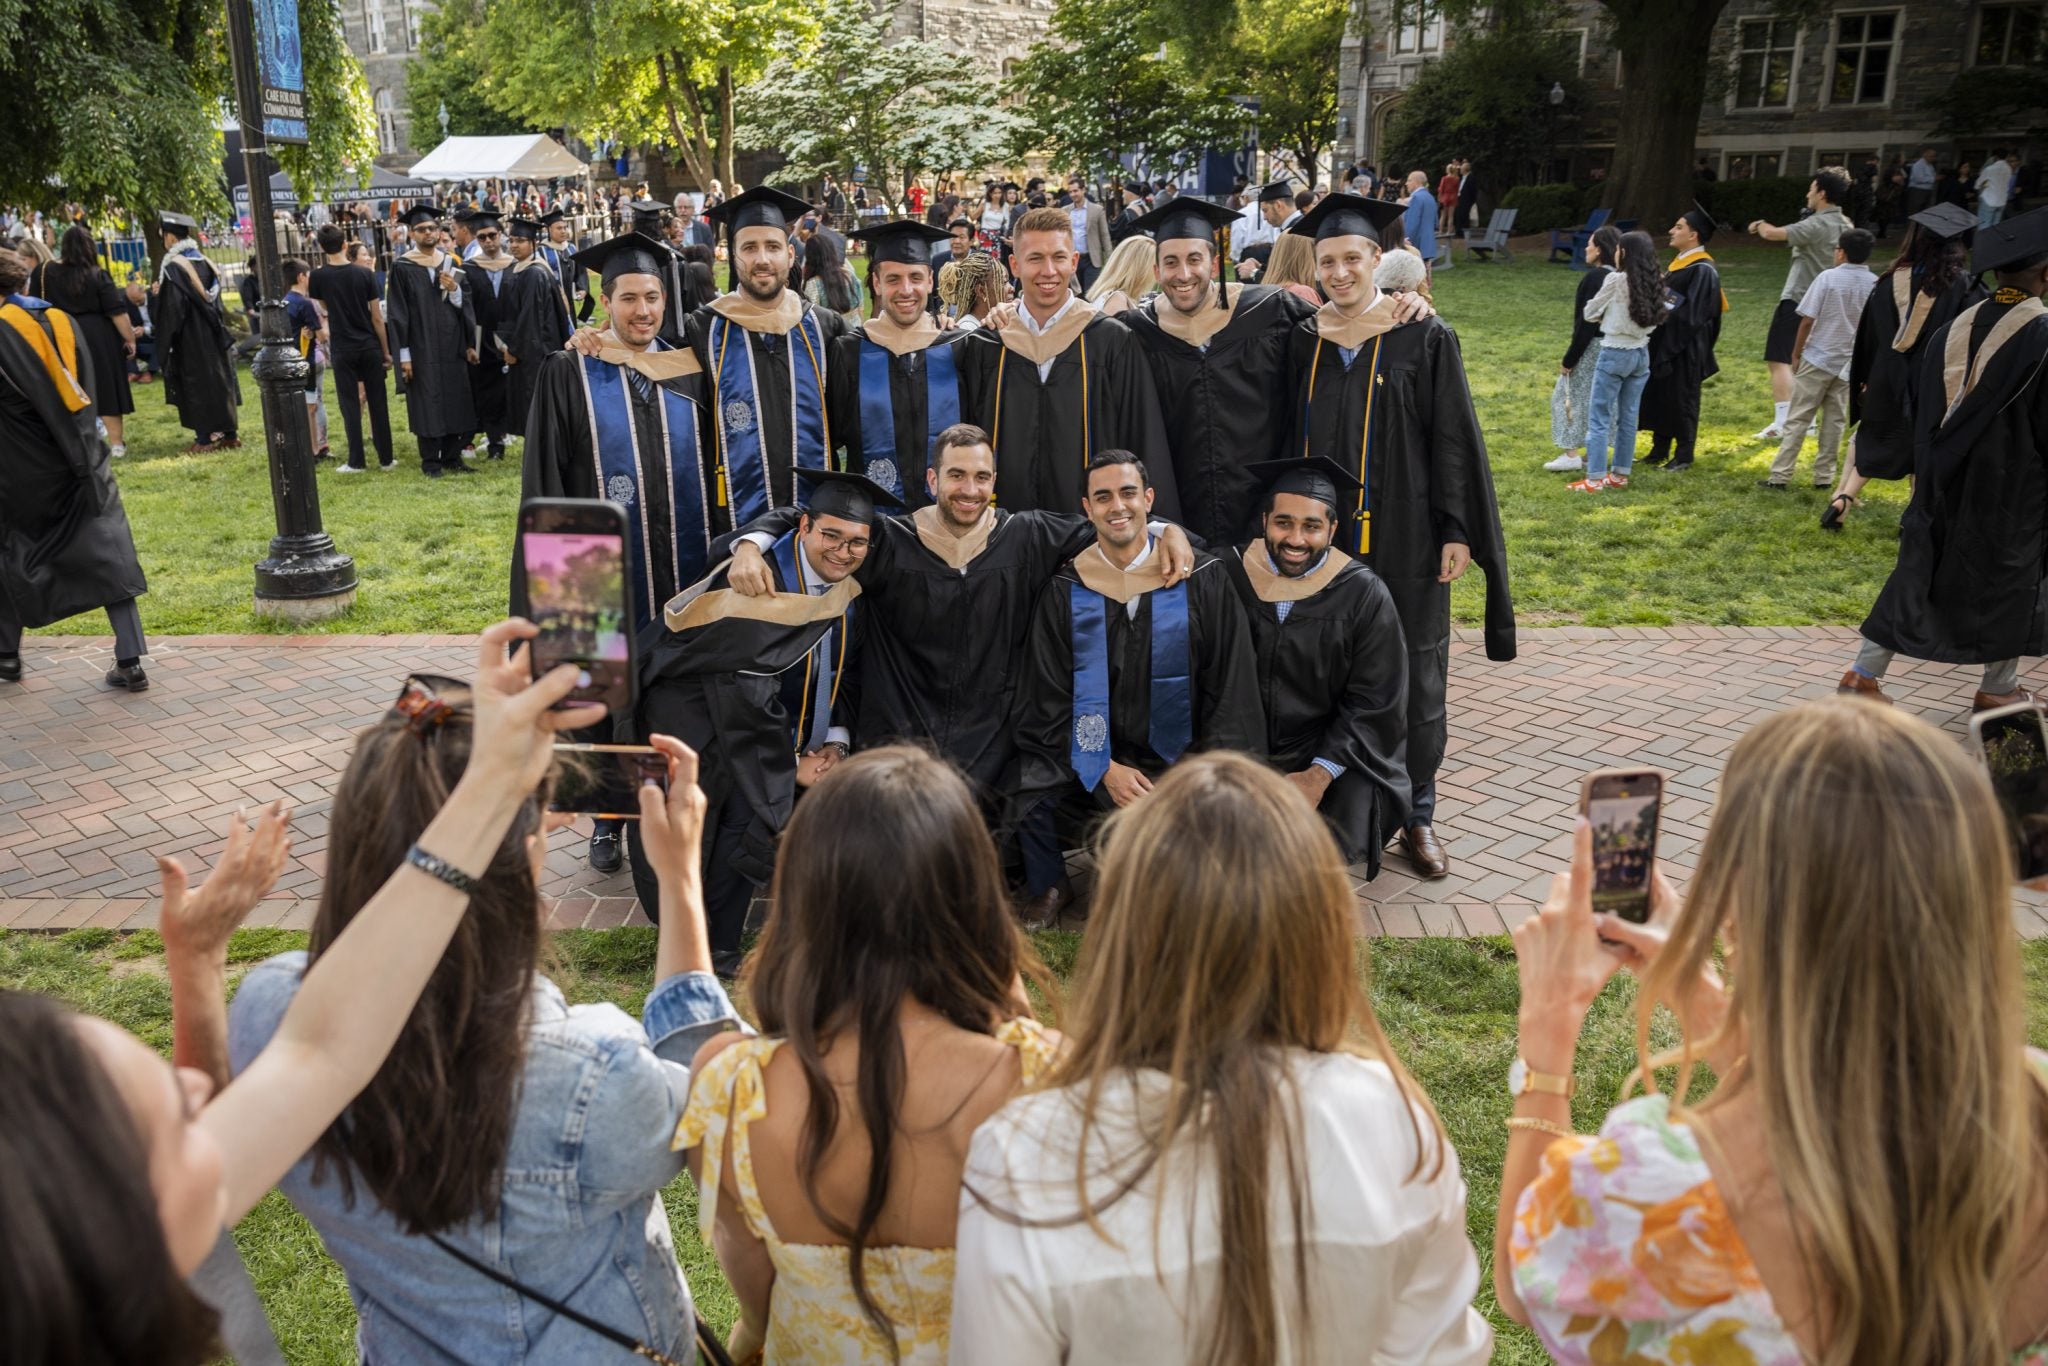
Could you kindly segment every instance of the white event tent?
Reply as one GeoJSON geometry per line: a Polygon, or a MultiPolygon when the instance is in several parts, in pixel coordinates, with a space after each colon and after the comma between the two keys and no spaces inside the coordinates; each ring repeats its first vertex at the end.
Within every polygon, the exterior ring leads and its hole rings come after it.
{"type": "Polygon", "coordinates": [[[498,180],[534,180],[587,175],[588,166],[544,133],[503,136],[459,136],[446,139],[411,168],[411,177],[435,181],[498,180]]]}

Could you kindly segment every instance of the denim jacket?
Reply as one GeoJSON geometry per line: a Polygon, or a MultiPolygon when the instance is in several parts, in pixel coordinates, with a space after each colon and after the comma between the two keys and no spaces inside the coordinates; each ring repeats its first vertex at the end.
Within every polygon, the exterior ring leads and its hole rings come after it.
{"type": "MultiPolygon", "coordinates": [[[[569,1006],[551,980],[535,979],[528,1049],[497,1214],[443,1232],[447,1241],[526,1284],[681,1361],[694,1353],[692,1299],[674,1250],[659,1191],[683,1170],[682,1154],[670,1151],[671,1137],[689,1095],[689,1062],[699,1046],[721,1030],[743,1028],[724,990],[709,973],[683,973],[661,981],[647,999],[640,1024],[610,1004],[569,1006]]],[[[351,1209],[332,1173],[316,1184],[310,1155],[291,1168],[279,1187],[315,1228],[345,1274],[358,1315],[357,1346],[365,1366],[476,1366],[632,1360],[627,1352],[470,1269],[427,1238],[407,1235],[358,1180],[351,1209]]],[[[231,1005],[229,1035],[232,1068],[240,1073],[270,1040],[300,985],[307,954],[288,951],[250,971],[231,1005]]]]}

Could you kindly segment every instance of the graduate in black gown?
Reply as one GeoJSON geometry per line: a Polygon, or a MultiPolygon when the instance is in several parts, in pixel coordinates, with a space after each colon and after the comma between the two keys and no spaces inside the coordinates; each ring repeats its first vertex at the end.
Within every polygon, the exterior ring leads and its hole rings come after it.
{"type": "Polygon", "coordinates": [[[1682,471],[1694,463],[1703,383],[1719,372],[1714,353],[1725,305],[1717,269],[1704,247],[1715,231],[1715,219],[1697,205],[1680,216],[1669,231],[1669,243],[1679,253],[1665,275],[1675,302],[1649,341],[1651,369],[1639,407],[1639,427],[1651,433],[1653,447],[1642,463],[1682,471]]]}
{"type": "Polygon", "coordinates": [[[533,220],[514,218],[506,223],[514,263],[505,279],[500,302],[502,315],[499,337],[507,369],[507,428],[513,433],[524,433],[543,360],[562,349],[573,329],[567,297],[562,285],[538,250],[541,225],[533,220]]]}
{"type": "Polygon", "coordinates": [[[561,282],[572,310],[581,308],[590,296],[586,268],[576,263],[576,245],[571,239],[571,230],[563,211],[554,210],[540,216],[537,220],[544,228],[545,238],[538,246],[538,254],[545,260],[561,282]]]}
{"type": "Polygon", "coordinates": [[[868,245],[868,291],[881,307],[878,314],[831,344],[828,402],[833,437],[844,453],[844,467],[858,472],[899,497],[906,508],[919,509],[930,501],[925,475],[934,437],[960,422],[963,410],[956,347],[969,333],[941,328],[929,309],[934,281],[930,258],[932,244],[948,240],[947,232],[912,220],[896,220],[850,233],[868,245]]]}
{"type": "Polygon", "coordinates": [[[959,352],[967,419],[991,433],[997,460],[997,502],[1014,510],[1071,508],[1074,488],[1095,453],[1113,449],[1134,452],[1152,472],[1160,515],[1177,520],[1182,514],[1165,427],[1149,364],[1129,328],[1070,291],[1077,263],[1070,219],[1064,209],[1033,209],[1015,225],[1012,265],[1022,282],[1022,295],[1014,319],[973,333],[959,352]]]}
{"type": "Polygon", "coordinates": [[[1222,280],[1216,236],[1239,220],[1238,213],[1183,195],[1136,219],[1135,227],[1155,238],[1159,293],[1119,317],[1144,347],[1160,399],[1184,522],[1194,534],[1218,546],[1236,544],[1253,530],[1259,490],[1249,466],[1286,456],[1294,391],[1289,363],[1291,334],[1315,309],[1287,290],[1269,285],[1228,286],[1222,280]]]}
{"type": "MultiPolygon", "coordinates": [[[[779,539],[766,557],[774,581],[771,594],[747,596],[730,590],[724,565],[667,604],[664,625],[643,653],[638,732],[675,735],[700,753],[699,783],[706,795],[704,895],[714,966],[725,977],[737,972],[747,909],[773,870],[775,842],[800,792],[821,778],[852,749],[852,719],[859,707],[860,654],[865,615],[853,572],[866,554],[877,505],[889,505],[891,497],[859,476],[829,471],[805,471],[812,490],[800,525],[779,539]]],[[[644,909],[658,905],[655,879],[636,846],[633,871],[644,909]]]]}
{"type": "Polygon", "coordinates": [[[1163,557],[1146,524],[1154,501],[1145,469],[1129,452],[1099,452],[1085,475],[1085,506],[1098,540],[1063,566],[1040,596],[1031,629],[1016,711],[1016,756],[1007,785],[1011,818],[1017,825],[1033,919],[1047,920],[1066,878],[1062,854],[1095,818],[1142,798],[1157,777],[1188,751],[1225,748],[1262,754],[1266,735],[1246,617],[1222,562],[1198,553],[1186,581],[1170,588],[1163,585],[1163,557]]]}
{"type": "Polygon", "coordinates": [[[1852,444],[1841,482],[1821,520],[1822,528],[1835,531],[1869,479],[1901,479],[1913,472],[1915,411],[1920,364],[1932,337],[1961,312],[1989,296],[1968,266],[1976,219],[1970,212],[1951,204],[1937,204],[1912,216],[1899,255],[1865,302],[1854,343],[1849,378],[1852,444]]]}
{"type": "Polygon", "coordinates": [[[1485,650],[1491,660],[1513,659],[1516,642],[1504,547],[1484,440],[1474,409],[1455,332],[1438,317],[1400,325],[1398,304],[1372,284],[1381,230],[1400,218],[1399,204],[1333,193],[1289,229],[1315,242],[1319,282],[1330,301],[1295,332],[1293,367],[1300,383],[1291,449],[1299,455],[1326,455],[1354,473],[1365,487],[1344,507],[1336,545],[1377,572],[1394,598],[1409,656],[1407,766],[1413,794],[1402,832],[1404,851],[1426,878],[1447,875],[1448,859],[1434,833],[1435,778],[1446,747],[1451,585],[1475,563],[1485,574],[1485,650]]]}
{"type": "Polygon", "coordinates": [[[1247,614],[1255,654],[1268,757],[1322,814],[1350,864],[1364,863],[1369,880],[1377,874],[1387,838],[1402,825],[1412,793],[1406,770],[1406,649],[1393,599],[1377,574],[1333,545],[1342,495],[1358,493],[1356,477],[1324,457],[1264,463],[1251,471],[1266,489],[1261,502],[1261,535],[1224,560],[1247,614]]]}
{"type": "Polygon", "coordinates": [[[465,217],[478,249],[463,265],[476,323],[469,349],[469,379],[477,426],[483,430],[489,459],[502,459],[509,425],[509,385],[500,344],[509,302],[505,292],[514,258],[503,250],[503,231],[498,214],[477,211],[465,217]]]}
{"type": "Polygon", "coordinates": [[[2048,653],[2048,427],[2048,223],[2048,208],[2039,208],[1977,232],[1972,268],[1997,272],[1992,297],[1967,309],[1929,339],[1920,368],[1914,493],[1902,518],[1897,563],[1860,630],[1865,642],[1838,690],[1882,697],[1879,685],[1894,654],[1947,663],[1985,666],[1972,709],[1982,711],[2031,699],[2019,681],[2019,657],[2048,653]]]}
{"type": "Polygon", "coordinates": [[[664,221],[668,214],[668,208],[657,201],[642,199],[630,203],[630,229],[656,244],[666,298],[671,302],[663,321],[662,340],[672,346],[686,345],[685,326],[690,311],[681,302],[690,296],[684,282],[685,263],[679,251],[667,239],[664,221]]]}
{"type": "Polygon", "coordinates": [[[153,314],[157,364],[162,375],[166,401],[178,410],[180,424],[192,431],[195,439],[186,449],[191,452],[238,447],[239,382],[220,298],[220,276],[193,239],[197,225],[186,215],[166,212],[158,218],[165,252],[158,279],[153,314]]]}
{"type": "Polygon", "coordinates": [[[397,387],[407,404],[407,424],[417,441],[423,474],[437,478],[446,470],[466,471],[461,454],[478,427],[467,364],[477,321],[468,276],[455,254],[441,249],[441,224],[432,207],[417,206],[406,214],[411,248],[392,262],[385,291],[388,339],[397,362],[397,387]]]}

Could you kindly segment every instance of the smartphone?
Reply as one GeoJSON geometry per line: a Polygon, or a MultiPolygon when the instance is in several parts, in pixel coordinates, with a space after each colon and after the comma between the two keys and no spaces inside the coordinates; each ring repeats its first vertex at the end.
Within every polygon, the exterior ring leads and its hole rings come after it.
{"type": "Polygon", "coordinates": [[[639,788],[650,783],[668,791],[668,758],[660,752],[648,746],[577,743],[557,743],[553,748],[559,760],[549,810],[613,819],[640,819],[639,788]]]}
{"type": "Polygon", "coordinates": [[[1582,786],[1581,809],[1591,827],[1594,866],[1593,911],[1640,924],[1649,919],[1651,874],[1654,865],[1664,776],[1655,770],[1607,769],[1588,774],[1582,786]]]}
{"type": "Polygon", "coordinates": [[[619,505],[603,500],[534,499],[521,504],[515,580],[524,593],[523,614],[540,628],[528,649],[535,678],[563,663],[575,664],[589,676],[559,706],[602,701],[614,717],[630,712],[636,679],[625,513],[619,505]]]}
{"type": "Polygon", "coordinates": [[[1987,770],[2015,847],[2020,880],[2026,881],[2048,876],[2048,720],[2038,702],[2025,702],[1977,714],[1970,721],[1972,742],[1987,770]]]}

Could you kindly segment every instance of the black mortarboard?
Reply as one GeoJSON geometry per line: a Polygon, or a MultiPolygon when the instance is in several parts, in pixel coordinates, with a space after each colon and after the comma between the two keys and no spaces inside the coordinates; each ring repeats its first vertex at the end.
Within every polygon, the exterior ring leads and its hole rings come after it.
{"type": "Polygon", "coordinates": [[[804,507],[812,516],[832,516],[866,525],[874,523],[876,506],[897,507],[902,505],[896,496],[859,474],[818,469],[798,468],[795,473],[811,487],[804,507]]]}
{"type": "Polygon", "coordinates": [[[766,186],[758,186],[707,210],[703,216],[715,226],[726,230],[733,240],[738,232],[749,227],[770,227],[784,229],[811,211],[809,204],[797,196],[766,186]]]}
{"type": "Polygon", "coordinates": [[[1979,228],[1976,235],[1971,267],[1974,272],[2027,267],[2037,257],[2048,256],[2048,206],[2036,208],[1987,228],[1979,228]]]}
{"type": "Polygon", "coordinates": [[[630,202],[628,206],[631,214],[631,226],[634,230],[647,232],[651,235],[660,230],[662,217],[668,207],[653,200],[641,199],[630,202]]]}
{"type": "Polygon", "coordinates": [[[1374,199],[1345,192],[1330,194],[1310,208],[1288,231],[1318,241],[1337,236],[1354,235],[1370,238],[1377,244],[1380,240],[1382,230],[1400,221],[1405,213],[1404,207],[1394,201],[1374,199]]]}
{"type": "Polygon", "coordinates": [[[536,221],[544,228],[552,226],[556,222],[564,220],[566,216],[562,210],[556,209],[540,215],[536,221]]]}
{"type": "Polygon", "coordinates": [[[620,274],[646,274],[663,278],[663,257],[667,247],[642,233],[629,232],[579,250],[576,255],[576,264],[583,269],[597,272],[607,287],[620,274]]]}
{"type": "Polygon", "coordinates": [[[500,226],[500,215],[489,210],[475,209],[457,216],[457,220],[467,227],[473,234],[487,228],[495,228],[500,226]]]}
{"type": "Polygon", "coordinates": [[[1246,472],[1258,479],[1268,495],[1282,493],[1296,494],[1317,500],[1335,509],[1338,504],[1339,491],[1355,493],[1363,487],[1355,476],[1331,459],[1321,456],[1251,463],[1245,467],[1246,472]]]}
{"type": "Polygon", "coordinates": [[[542,234],[542,226],[538,221],[522,217],[512,217],[505,222],[508,237],[538,240],[542,234]]]}
{"type": "Polygon", "coordinates": [[[188,237],[197,232],[197,225],[194,219],[186,215],[170,211],[163,211],[159,213],[158,224],[160,229],[167,229],[188,237]]]}
{"type": "Polygon", "coordinates": [[[1702,246],[1710,241],[1718,227],[1717,221],[1712,213],[1696,199],[1691,206],[1679,216],[1695,231],[1702,246]]]}
{"type": "Polygon", "coordinates": [[[929,266],[932,244],[948,241],[950,236],[947,231],[910,219],[899,219],[852,231],[848,236],[866,243],[870,263],[895,262],[929,266]]]}
{"type": "Polygon", "coordinates": [[[1140,180],[1131,180],[1121,183],[1124,193],[1141,197],[1148,195],[1151,191],[1151,187],[1147,182],[1140,180]]]}
{"type": "Polygon", "coordinates": [[[426,224],[438,224],[440,216],[436,209],[427,205],[418,205],[407,211],[403,217],[403,222],[409,227],[416,227],[426,224]]]}
{"type": "Polygon", "coordinates": [[[1940,203],[1911,215],[1910,220],[1940,240],[1950,240],[1977,227],[1976,216],[1953,204],[1940,203]]]}
{"type": "Polygon", "coordinates": [[[1294,192],[1285,181],[1275,181],[1262,186],[1258,196],[1258,202],[1262,203],[1275,202],[1284,200],[1290,202],[1294,199],[1294,192]]]}
{"type": "Polygon", "coordinates": [[[1131,226],[1137,231],[1148,234],[1161,243],[1171,240],[1192,239],[1214,242],[1217,233],[1231,226],[1240,218],[1237,212],[1191,196],[1176,196],[1136,219],[1131,226]]]}

